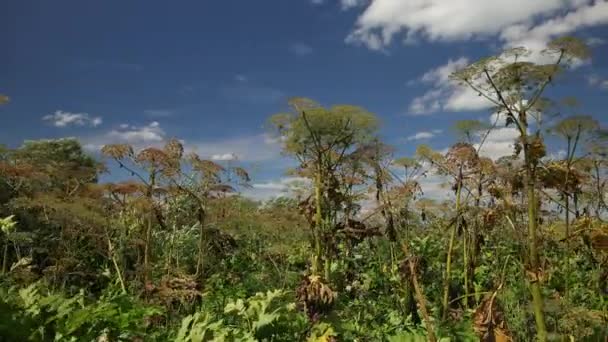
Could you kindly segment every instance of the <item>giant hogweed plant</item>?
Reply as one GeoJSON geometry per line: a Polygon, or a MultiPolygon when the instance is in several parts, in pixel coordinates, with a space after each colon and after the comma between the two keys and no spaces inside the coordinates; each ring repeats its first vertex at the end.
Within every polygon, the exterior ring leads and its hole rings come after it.
{"type": "Polygon", "coordinates": [[[539,262],[538,237],[538,190],[537,192],[539,161],[547,154],[540,129],[546,102],[542,100],[545,91],[557,78],[569,62],[588,58],[590,50],[580,41],[573,38],[565,37],[550,42],[544,53],[551,61],[547,63],[536,63],[527,58],[532,53],[524,48],[517,48],[506,51],[500,55],[482,59],[452,74],[451,79],[471,88],[490,103],[498,114],[506,116],[506,125],[515,127],[520,134],[515,146],[515,154],[523,154],[524,185],[528,206],[528,216],[527,220],[528,234],[527,274],[532,296],[537,335],[539,341],[547,341],[547,334],[541,285],[543,281],[543,272],[539,262]]]}

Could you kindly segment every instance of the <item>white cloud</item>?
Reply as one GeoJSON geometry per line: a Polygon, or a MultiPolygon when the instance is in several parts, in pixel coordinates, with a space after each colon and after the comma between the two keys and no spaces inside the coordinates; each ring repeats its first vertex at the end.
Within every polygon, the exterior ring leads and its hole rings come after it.
{"type": "Polygon", "coordinates": [[[441,101],[443,98],[443,89],[431,89],[421,96],[414,98],[410,104],[409,109],[409,113],[412,115],[422,115],[434,113],[439,111],[442,107],[441,101]]]}
{"type": "Polygon", "coordinates": [[[267,181],[265,182],[253,183],[249,189],[245,189],[242,191],[242,195],[255,200],[264,201],[275,198],[289,196],[291,190],[304,187],[309,187],[310,183],[310,179],[299,177],[283,177],[279,179],[267,181]]]}
{"type": "Polygon", "coordinates": [[[101,117],[93,117],[91,121],[91,125],[95,127],[101,125],[103,121],[101,117]]]}
{"type": "Polygon", "coordinates": [[[421,76],[420,81],[437,85],[441,85],[448,81],[451,74],[456,71],[467,66],[469,62],[467,58],[461,57],[455,60],[450,59],[446,64],[430,70],[421,76]]]}
{"type": "Polygon", "coordinates": [[[347,10],[353,8],[365,5],[368,1],[369,0],[340,0],[341,6],[343,10],[347,10]]]}
{"type": "Polygon", "coordinates": [[[592,37],[588,39],[587,39],[586,43],[590,46],[597,46],[604,45],[606,42],[606,40],[598,37],[592,37]]]}
{"type": "MultiPolygon", "coordinates": [[[[273,139],[266,134],[226,138],[206,141],[194,140],[181,140],[187,153],[194,152],[203,158],[220,161],[235,160],[250,162],[260,162],[281,159],[281,147],[279,139],[273,139]]],[[[106,144],[128,144],[133,146],[136,150],[152,146],[162,146],[170,137],[156,120],[146,125],[141,126],[122,124],[116,128],[99,135],[80,138],[86,150],[97,152],[106,144]]]]}
{"type": "Polygon", "coordinates": [[[576,8],[569,12],[563,15],[550,18],[537,25],[533,25],[528,22],[515,25],[505,28],[499,36],[505,43],[506,47],[513,47],[524,46],[533,51],[541,51],[552,38],[570,33],[582,28],[606,24],[608,24],[608,1],[599,1],[592,3],[589,1],[578,1],[576,8]]]}
{"type": "Polygon", "coordinates": [[[211,156],[211,159],[217,161],[228,161],[235,160],[237,156],[232,153],[225,153],[223,154],[215,154],[211,156]]]}
{"type": "Polygon", "coordinates": [[[509,1],[499,0],[414,0],[405,1],[384,0],[374,0],[358,18],[354,29],[347,38],[347,42],[362,44],[374,50],[380,50],[392,43],[396,35],[403,35],[406,42],[416,39],[426,39],[432,41],[448,41],[467,40],[473,38],[484,38],[500,35],[506,30],[518,25],[522,25],[537,38],[543,36],[568,33],[581,27],[601,24],[606,16],[605,1],[581,0],[513,0],[509,1]],[[532,23],[541,19],[537,27],[533,27],[532,23]],[[571,11],[564,16],[558,16],[565,11],[571,11]]]}
{"type": "MultiPolygon", "coordinates": [[[[407,40],[423,38],[430,40],[463,40],[475,37],[498,37],[506,48],[524,46],[533,53],[526,59],[536,62],[548,62],[549,57],[540,53],[552,38],[570,33],[582,28],[608,24],[608,1],[574,0],[519,0],[509,1],[487,0],[416,0],[399,2],[388,0],[375,0],[358,19],[356,30],[346,40],[362,43],[375,50],[382,50],[391,42],[396,34],[404,32],[407,40]]],[[[418,81],[432,86],[428,91],[412,100],[409,106],[409,113],[413,115],[422,115],[442,111],[465,111],[486,109],[491,107],[491,103],[468,87],[456,86],[448,80],[449,74],[467,64],[469,59],[460,57],[425,73],[418,81]]],[[[590,81],[590,84],[608,89],[608,82],[590,81]]],[[[590,43],[601,44],[603,39],[590,39],[590,43]]],[[[582,61],[574,61],[573,66],[581,65],[582,61]]]]}
{"type": "MultiPolygon", "coordinates": [[[[338,1],[340,5],[342,9],[343,10],[348,10],[353,8],[362,6],[373,0],[336,0],[337,3],[338,1]]],[[[326,1],[326,0],[310,0],[310,2],[314,5],[321,5],[327,2],[326,1]]]]}
{"type": "Polygon", "coordinates": [[[103,134],[96,136],[82,138],[83,146],[88,150],[98,152],[104,145],[113,144],[128,144],[137,149],[147,147],[153,145],[159,145],[165,140],[166,136],[165,131],[161,128],[159,123],[155,121],[143,126],[132,126],[125,124],[121,124],[118,129],[113,129],[103,134]]]}
{"type": "MultiPolygon", "coordinates": [[[[489,124],[495,127],[486,135],[487,131],[482,131],[477,136],[478,142],[473,145],[478,150],[480,155],[495,160],[505,156],[513,155],[514,151],[514,143],[520,136],[518,129],[513,126],[506,127],[507,119],[507,115],[495,113],[489,116],[489,124]],[[485,135],[485,139],[480,148],[481,140],[485,135]]],[[[529,123],[532,125],[536,124],[533,118],[529,123]]]]}
{"type": "MultiPolygon", "coordinates": [[[[519,136],[519,130],[513,126],[506,127],[506,115],[504,114],[499,115],[495,113],[489,116],[489,123],[492,128],[489,133],[485,129],[476,135],[475,143],[473,143],[473,147],[478,150],[480,156],[496,160],[502,157],[514,155],[514,145],[519,136]],[[481,143],[483,139],[483,145],[481,143]]],[[[449,147],[438,150],[441,154],[445,154],[449,151],[449,147]]],[[[535,125],[535,121],[531,120],[530,125],[535,125]]]]}
{"type": "Polygon", "coordinates": [[[442,130],[435,130],[431,131],[422,131],[408,137],[405,139],[408,141],[420,140],[433,138],[433,137],[442,132],[442,130]]]}
{"type": "Polygon", "coordinates": [[[567,154],[567,151],[563,149],[561,149],[557,151],[549,154],[547,157],[548,159],[553,160],[560,160],[566,158],[567,154]]]}
{"type": "Polygon", "coordinates": [[[280,158],[281,147],[277,140],[270,139],[266,134],[247,136],[229,138],[212,141],[185,141],[185,148],[191,150],[204,158],[210,158],[216,160],[236,159],[241,161],[256,162],[267,161],[280,158]]]}
{"type": "Polygon", "coordinates": [[[289,46],[289,50],[294,54],[298,56],[304,56],[309,55],[313,53],[313,49],[310,45],[300,42],[296,42],[298,43],[294,43],[289,46]]]}
{"type": "Polygon", "coordinates": [[[112,130],[107,134],[109,138],[125,143],[134,144],[143,143],[162,142],[165,138],[165,133],[156,120],[147,125],[138,127],[136,126],[132,126],[126,129],[112,130]]]}
{"type": "Polygon", "coordinates": [[[510,127],[500,127],[492,130],[488,135],[480,149],[480,143],[474,144],[474,147],[478,149],[481,156],[490,158],[496,160],[502,157],[513,155],[514,151],[514,142],[519,136],[519,132],[516,128],[510,127]]]}
{"type": "Polygon", "coordinates": [[[149,110],[144,110],[144,113],[147,115],[151,117],[168,117],[173,115],[174,113],[174,111],[173,110],[165,109],[147,109],[149,110]]]}
{"type": "Polygon", "coordinates": [[[600,88],[601,89],[608,90],[608,79],[603,79],[600,77],[596,75],[589,75],[587,78],[589,85],[600,88]]]}
{"type": "Polygon", "coordinates": [[[43,120],[51,122],[53,126],[62,128],[73,125],[76,126],[88,126],[95,127],[100,125],[103,121],[101,117],[93,117],[86,113],[75,113],[58,110],[54,114],[44,115],[43,120]]]}
{"type": "Polygon", "coordinates": [[[236,74],[238,75],[234,75],[236,76],[234,77],[237,82],[247,82],[248,80],[248,79],[245,75],[241,74],[236,74]]]}
{"type": "Polygon", "coordinates": [[[460,86],[449,80],[449,76],[454,72],[464,67],[470,63],[466,57],[461,57],[455,60],[450,59],[446,64],[430,70],[421,76],[417,83],[427,84],[432,85],[430,89],[422,95],[413,99],[409,106],[409,113],[412,115],[422,115],[429,114],[440,111],[455,111],[478,110],[485,109],[491,107],[491,103],[468,88],[460,86]]]}

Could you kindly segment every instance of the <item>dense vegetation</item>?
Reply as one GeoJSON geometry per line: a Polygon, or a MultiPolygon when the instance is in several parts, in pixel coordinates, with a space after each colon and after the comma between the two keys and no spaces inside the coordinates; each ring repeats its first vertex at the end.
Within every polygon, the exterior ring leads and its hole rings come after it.
{"type": "Polygon", "coordinates": [[[492,341],[602,341],[608,337],[608,229],[607,218],[608,134],[592,116],[577,115],[573,100],[547,99],[545,92],[571,64],[586,58],[587,48],[574,38],[563,38],[550,43],[541,63],[530,62],[524,49],[516,49],[479,61],[452,75],[453,80],[473,89],[493,104],[493,124],[469,120],[456,123],[457,142],[443,153],[420,145],[413,157],[400,157],[379,140],[377,116],[359,107],[342,105],[326,108],[309,99],[292,98],[289,112],[271,116],[268,127],[299,166],[288,173],[302,179],[303,185],[288,195],[261,204],[238,195],[251,181],[246,170],[232,163],[222,164],[186,152],[177,140],[141,149],[125,145],[104,146],[101,159],[88,156],[75,139],[28,141],[18,148],[0,150],[0,237],[1,259],[0,293],[0,340],[15,341],[77,340],[94,341],[492,341]],[[495,160],[479,155],[488,133],[505,126],[518,132],[512,155],[495,160]],[[426,199],[419,183],[430,173],[446,180],[446,196],[440,200],[426,199]],[[109,166],[123,173],[121,183],[102,183],[98,181],[109,166]],[[548,154],[562,148],[566,153],[548,154]]]}

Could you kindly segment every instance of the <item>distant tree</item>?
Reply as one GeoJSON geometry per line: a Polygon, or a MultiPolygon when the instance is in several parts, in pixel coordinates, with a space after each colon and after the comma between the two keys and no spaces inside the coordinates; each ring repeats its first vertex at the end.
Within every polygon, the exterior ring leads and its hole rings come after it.
{"type": "Polygon", "coordinates": [[[61,283],[69,278],[82,281],[99,275],[88,273],[90,262],[94,263],[101,260],[105,249],[96,238],[97,234],[101,234],[108,221],[105,212],[103,195],[96,183],[103,166],[85,153],[78,141],[71,139],[27,141],[17,149],[5,149],[0,155],[0,183],[6,190],[2,199],[0,209],[5,215],[14,214],[18,223],[17,232],[13,234],[13,241],[16,247],[14,255],[9,255],[5,260],[11,259],[17,261],[30,257],[32,269],[41,274],[49,275],[52,281],[61,283]],[[84,259],[76,258],[78,254],[90,256],[84,259]]]}

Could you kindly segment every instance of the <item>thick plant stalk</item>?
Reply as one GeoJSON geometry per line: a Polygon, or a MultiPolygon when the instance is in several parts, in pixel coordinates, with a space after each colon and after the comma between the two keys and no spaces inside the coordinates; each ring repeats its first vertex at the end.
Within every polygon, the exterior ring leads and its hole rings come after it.
{"type": "MultiPolygon", "coordinates": [[[[568,245],[569,245],[570,229],[570,219],[569,194],[567,188],[562,192],[565,196],[565,238],[568,245]]],[[[569,179],[571,166],[572,162],[572,158],[574,157],[574,150],[571,151],[571,139],[572,138],[568,137],[568,152],[566,170],[566,175],[565,179],[564,186],[567,187],[569,179]]]]}
{"type": "Polygon", "coordinates": [[[467,241],[467,237],[466,233],[463,233],[463,272],[464,282],[465,298],[464,303],[465,309],[468,309],[469,289],[468,267],[468,258],[467,241]]]}
{"type": "Polygon", "coordinates": [[[148,188],[146,192],[146,196],[149,202],[152,207],[151,211],[148,215],[147,225],[145,229],[144,261],[144,284],[146,287],[149,281],[150,273],[149,265],[150,261],[150,247],[152,235],[152,218],[154,214],[153,191],[156,185],[156,175],[153,169],[149,171],[150,175],[150,180],[148,188]]]}
{"type": "Polygon", "coordinates": [[[3,251],[2,271],[2,274],[4,274],[7,272],[8,258],[8,240],[7,240],[4,246],[3,251]]]}
{"type": "MultiPolygon", "coordinates": [[[[415,265],[410,257],[408,261],[408,265],[410,272],[411,276],[411,280],[414,288],[416,300],[418,303],[425,323],[425,327],[427,331],[427,337],[429,342],[436,342],[437,339],[434,333],[434,328],[427,308],[426,301],[423,290],[418,281],[418,277],[416,271],[415,265]]],[[[406,256],[409,255],[409,249],[406,244],[407,243],[402,242],[401,245],[403,251],[406,256]]]]}
{"type": "MultiPolygon", "coordinates": [[[[570,209],[569,194],[565,190],[565,231],[566,253],[566,274],[569,275],[570,273],[570,209]]],[[[570,291],[569,292],[570,279],[567,275],[565,278],[565,298],[568,299],[570,291]]],[[[566,185],[567,183],[567,177],[566,178],[566,185]]]]}
{"type": "Polygon", "coordinates": [[[320,172],[317,172],[315,183],[315,202],[316,210],[315,215],[314,240],[314,249],[315,247],[312,263],[312,275],[318,275],[320,263],[321,255],[321,246],[322,220],[321,190],[321,176],[320,172]]]}
{"type": "Polygon", "coordinates": [[[327,255],[324,261],[324,278],[326,281],[330,281],[331,275],[331,261],[327,255]]]}
{"type": "Polygon", "coordinates": [[[198,247],[199,251],[196,270],[196,275],[201,277],[204,270],[204,255],[206,242],[205,221],[205,211],[202,205],[199,209],[198,217],[200,228],[199,245],[198,247]]]}
{"type": "Polygon", "coordinates": [[[602,184],[600,174],[599,161],[595,160],[593,163],[594,170],[595,176],[594,175],[594,180],[596,187],[597,197],[597,201],[595,211],[596,219],[600,220],[601,216],[601,212],[604,205],[605,207],[604,200],[604,194],[602,188],[602,184]]]}
{"type": "Polygon", "coordinates": [[[445,274],[444,283],[443,295],[442,300],[442,316],[444,319],[447,318],[448,308],[449,288],[451,269],[451,259],[455,237],[457,227],[455,224],[451,231],[450,236],[447,254],[445,274]]]}
{"type": "Polygon", "coordinates": [[[537,218],[535,184],[534,175],[531,163],[527,137],[528,136],[524,135],[525,155],[526,175],[526,188],[528,200],[528,228],[529,260],[530,267],[535,279],[531,279],[530,289],[533,301],[533,307],[536,325],[537,335],[537,339],[542,342],[547,341],[547,333],[543,308],[543,301],[540,282],[538,275],[539,260],[537,246],[537,226],[538,222],[537,218]]]}
{"type": "Polygon", "coordinates": [[[175,244],[176,226],[174,223],[171,235],[170,242],[169,252],[167,253],[167,257],[165,261],[165,266],[167,274],[168,275],[170,274],[171,266],[173,258],[174,248],[175,250],[175,244]]]}
{"type": "MultiPolygon", "coordinates": [[[[570,272],[570,203],[569,199],[570,194],[567,188],[570,175],[571,168],[573,163],[574,154],[576,150],[580,136],[580,125],[575,138],[574,144],[572,144],[572,138],[569,136],[567,139],[567,149],[568,153],[567,158],[567,167],[565,180],[564,185],[566,187],[563,192],[565,199],[565,230],[566,252],[567,256],[566,261],[566,273],[569,274],[570,272]]],[[[565,298],[568,299],[569,297],[569,277],[566,277],[565,282],[565,298]]]]}
{"type": "Polygon", "coordinates": [[[108,250],[114,267],[117,274],[118,279],[120,283],[121,289],[123,294],[127,294],[127,292],[122,273],[116,259],[113,246],[109,237],[108,238],[108,250]]]}
{"type": "Polygon", "coordinates": [[[446,272],[444,280],[444,285],[442,302],[442,306],[443,310],[442,315],[443,319],[447,319],[448,308],[449,304],[448,300],[449,296],[449,287],[451,275],[451,271],[452,255],[455,239],[456,234],[460,220],[460,207],[462,184],[462,178],[463,177],[459,176],[457,192],[456,197],[456,208],[457,216],[456,221],[453,226],[451,231],[450,236],[448,247],[446,263],[446,272]]]}
{"type": "MultiPolygon", "coordinates": [[[[466,274],[465,283],[465,291],[468,296],[466,303],[468,309],[469,300],[470,294],[469,296],[470,286],[468,285],[469,279],[474,285],[477,261],[477,257],[479,252],[478,247],[478,236],[480,228],[480,223],[478,218],[474,223],[472,233],[468,242],[469,245],[467,254],[465,254],[465,264],[467,264],[467,258],[469,265],[465,270],[466,274]]],[[[481,204],[481,200],[483,193],[483,172],[480,171],[478,187],[477,188],[478,193],[475,202],[475,207],[480,208],[481,204]]],[[[474,305],[476,306],[479,299],[479,289],[473,285],[473,297],[474,305]]]]}
{"type": "Polygon", "coordinates": [[[144,284],[147,284],[149,281],[149,273],[150,251],[150,245],[152,225],[152,220],[150,216],[147,221],[147,225],[145,230],[145,234],[144,257],[144,284]]]}
{"type": "Polygon", "coordinates": [[[412,272],[412,281],[417,299],[417,300],[420,305],[420,309],[425,321],[425,325],[427,332],[429,342],[436,342],[437,340],[433,330],[433,328],[428,311],[426,305],[426,301],[422,289],[419,284],[418,281],[415,268],[411,260],[410,259],[409,264],[410,272],[412,272]]]}

